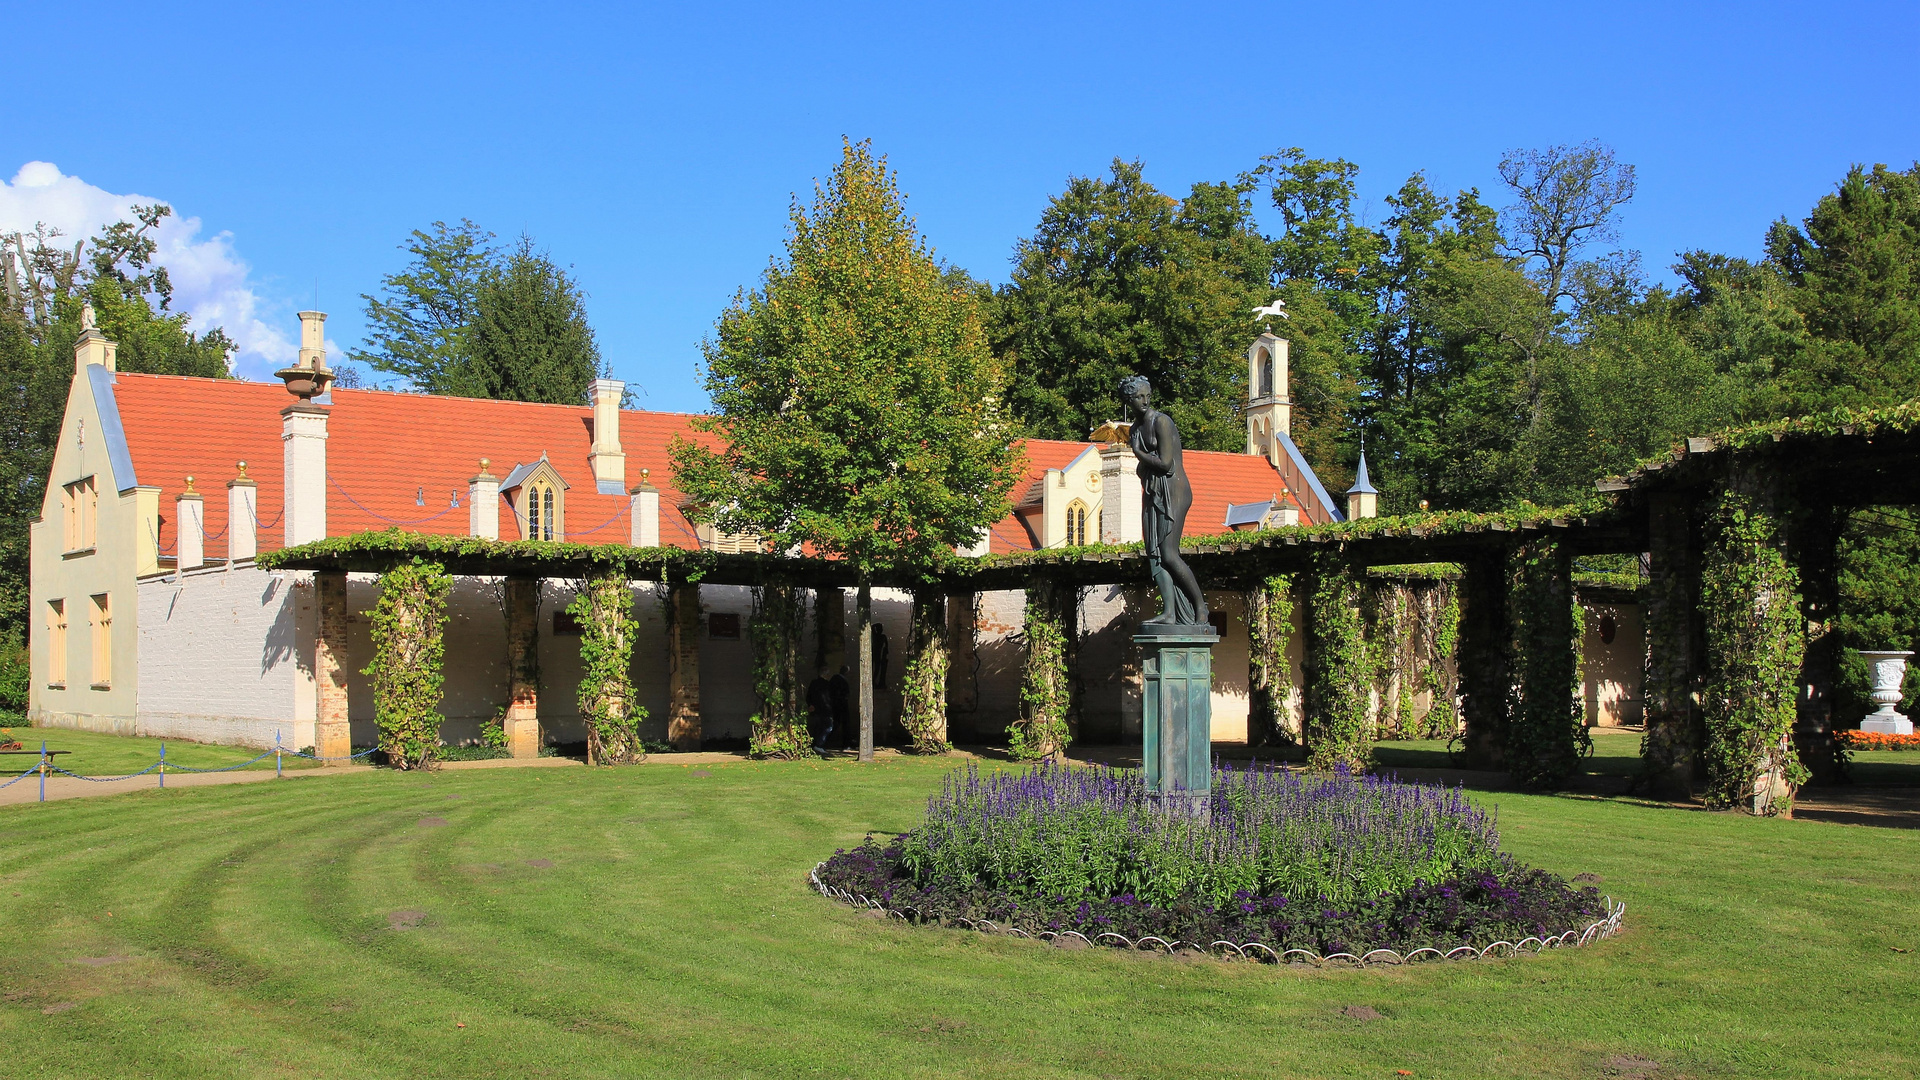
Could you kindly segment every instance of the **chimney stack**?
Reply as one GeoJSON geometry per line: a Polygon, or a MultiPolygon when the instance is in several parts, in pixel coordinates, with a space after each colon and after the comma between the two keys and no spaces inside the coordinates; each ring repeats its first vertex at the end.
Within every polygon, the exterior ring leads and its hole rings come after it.
{"type": "Polygon", "coordinates": [[[229,563],[251,560],[257,555],[257,485],[246,474],[246,463],[242,461],[237,464],[238,478],[227,482],[228,496],[228,521],[227,530],[229,563]]]}
{"type": "Polygon", "coordinates": [[[620,405],[624,391],[624,383],[618,380],[598,379],[591,384],[593,407],[593,439],[590,461],[598,492],[602,494],[620,495],[627,492],[625,481],[625,456],[620,443],[620,405]]]}
{"type": "Polygon", "coordinates": [[[480,472],[469,481],[470,536],[495,540],[499,539],[499,479],[490,472],[490,459],[482,458],[479,462],[480,472]]]}
{"type": "Polygon", "coordinates": [[[630,542],[633,546],[647,548],[660,546],[659,523],[659,491],[649,483],[649,470],[643,468],[641,483],[631,492],[631,531],[630,542]]]}
{"type": "Polygon", "coordinates": [[[284,470],[283,543],[289,547],[327,537],[327,407],[312,403],[312,397],[325,392],[331,376],[324,361],[323,312],[299,312],[302,325],[302,340],[297,367],[278,372],[298,401],[282,410],[284,470]]]}
{"type": "Polygon", "coordinates": [[[190,475],[185,478],[186,490],[176,498],[176,568],[180,571],[198,568],[204,564],[204,498],[193,490],[194,479],[190,475]]]}
{"type": "Polygon", "coordinates": [[[1141,541],[1143,537],[1143,497],[1142,486],[1136,468],[1136,457],[1127,442],[1109,442],[1100,447],[1101,467],[1100,541],[1104,544],[1117,544],[1141,541]]]}

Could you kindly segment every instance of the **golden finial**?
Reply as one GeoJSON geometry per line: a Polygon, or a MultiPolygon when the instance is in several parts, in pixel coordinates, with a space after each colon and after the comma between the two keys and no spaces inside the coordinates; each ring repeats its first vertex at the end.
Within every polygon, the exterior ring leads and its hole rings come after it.
{"type": "Polygon", "coordinates": [[[487,471],[490,465],[490,459],[484,457],[478,460],[480,468],[483,473],[487,471]]]}
{"type": "Polygon", "coordinates": [[[641,471],[642,479],[643,483],[647,483],[651,470],[644,468],[641,471]]]}
{"type": "Polygon", "coordinates": [[[247,463],[243,460],[237,463],[239,475],[239,479],[243,480],[247,479],[247,463]]]}
{"type": "Polygon", "coordinates": [[[188,474],[185,478],[186,487],[185,494],[190,495],[195,494],[194,487],[194,477],[188,474]]]}
{"type": "Polygon", "coordinates": [[[1422,512],[1427,512],[1429,509],[1429,500],[1423,499],[1419,502],[1419,507],[1422,512]]]}

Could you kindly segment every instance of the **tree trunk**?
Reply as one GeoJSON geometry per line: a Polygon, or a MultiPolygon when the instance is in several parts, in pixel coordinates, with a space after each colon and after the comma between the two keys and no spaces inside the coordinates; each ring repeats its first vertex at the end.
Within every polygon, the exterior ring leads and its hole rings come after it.
{"type": "Polygon", "coordinates": [[[870,762],[874,759],[874,692],[872,674],[872,619],[871,586],[867,576],[863,573],[858,584],[857,600],[858,706],[860,730],[859,761],[870,762]]]}

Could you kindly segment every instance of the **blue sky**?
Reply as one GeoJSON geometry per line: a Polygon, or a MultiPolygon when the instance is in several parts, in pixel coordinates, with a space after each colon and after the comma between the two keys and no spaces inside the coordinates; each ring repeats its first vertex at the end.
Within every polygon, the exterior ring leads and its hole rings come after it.
{"type": "Polygon", "coordinates": [[[1699,247],[1753,256],[1771,219],[1802,216],[1856,162],[1907,166],[1920,156],[1920,4],[1675,4],[753,5],[660,8],[543,4],[154,6],[17,3],[9,8],[8,106],[0,147],[0,228],[28,214],[97,215],[131,194],[168,201],[182,218],[165,245],[191,311],[242,330],[242,373],[261,378],[294,338],[293,310],[318,304],[336,346],[358,342],[363,294],[404,260],[396,245],[427,221],[469,217],[507,238],[525,230],[581,279],[604,354],[653,409],[702,409],[697,345],[736,288],[753,284],[783,240],[789,199],[831,168],[842,136],[869,137],[899,171],[910,210],[942,257],[1001,282],[1013,247],[1070,175],[1102,172],[1114,156],[1143,159],[1150,179],[1177,196],[1193,181],[1228,178],[1280,146],[1356,161],[1371,211],[1415,169],[1444,190],[1476,185],[1497,203],[1495,165],[1504,149],[1601,138],[1639,170],[1639,196],[1625,211],[1622,239],[1659,272],[1677,250],[1699,247]]]}

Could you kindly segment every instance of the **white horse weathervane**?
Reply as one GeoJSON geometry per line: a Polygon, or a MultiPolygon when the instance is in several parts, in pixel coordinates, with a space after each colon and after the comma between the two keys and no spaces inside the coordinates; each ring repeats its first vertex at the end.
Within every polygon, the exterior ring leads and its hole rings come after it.
{"type": "Polygon", "coordinates": [[[1285,304],[1284,299],[1276,299],[1269,304],[1254,308],[1251,313],[1258,319],[1262,320],[1264,328],[1264,320],[1275,316],[1285,319],[1290,319],[1290,315],[1284,310],[1285,304]]]}

